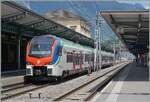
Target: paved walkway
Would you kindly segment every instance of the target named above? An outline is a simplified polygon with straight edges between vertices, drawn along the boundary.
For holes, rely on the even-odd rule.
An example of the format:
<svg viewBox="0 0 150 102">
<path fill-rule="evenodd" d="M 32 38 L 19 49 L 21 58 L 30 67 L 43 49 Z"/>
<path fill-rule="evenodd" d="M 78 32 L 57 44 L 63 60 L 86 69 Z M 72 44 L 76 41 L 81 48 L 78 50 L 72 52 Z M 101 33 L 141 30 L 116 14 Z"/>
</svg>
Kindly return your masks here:
<svg viewBox="0 0 150 102">
<path fill-rule="evenodd" d="M 150 102 L 150 91 L 149 76 L 148 72 L 149 72 L 147 67 L 136 66 L 136 64 L 135 63 L 131 63 L 114 78 L 104 89 L 99 92 L 98 93 L 95 98 L 94 98 L 92 102 Z"/>
</svg>

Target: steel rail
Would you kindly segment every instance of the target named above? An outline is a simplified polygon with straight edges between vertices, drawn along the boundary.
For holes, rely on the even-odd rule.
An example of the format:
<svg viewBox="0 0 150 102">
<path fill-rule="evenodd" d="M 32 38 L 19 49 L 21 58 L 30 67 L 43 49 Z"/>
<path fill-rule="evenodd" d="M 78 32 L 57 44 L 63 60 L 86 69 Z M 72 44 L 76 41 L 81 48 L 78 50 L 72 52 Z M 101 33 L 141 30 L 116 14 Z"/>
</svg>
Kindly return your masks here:
<svg viewBox="0 0 150 102">
<path fill-rule="evenodd" d="M 7 95 L 7 92 L 6 95 L 8 96 L 1 97 L 1 100 L 5 100 L 9 99 L 13 97 L 20 96 L 18 95 L 24 94 L 28 92 L 32 91 L 46 87 L 50 85 L 51 84 L 43 84 L 45 85 L 35 86 L 33 88 L 21 91 L 10 95 Z"/>
<path fill-rule="evenodd" d="M 85 87 L 91 83 L 106 75 L 111 72 L 117 69 L 123 65 L 119 65 L 121 66 L 116 66 L 118 67 L 114 68 L 107 72 L 102 75 L 101 75 L 98 77 L 87 82 L 86 83 L 79 86 L 78 87 L 71 90 L 67 92 L 62 95 L 59 96 L 52 101 L 60 101 L 64 99 L 72 94 Z M 122 68 L 123 68 L 123 67 L 122 66 Z"/>
<path fill-rule="evenodd" d="M 94 89 L 94 91 L 89 94 L 84 100 L 85 101 L 89 101 L 97 94 L 98 90 L 99 90 L 105 87 L 117 74 L 118 73 L 125 68 L 125 67 L 129 64 L 125 65 L 121 68 L 119 69 L 111 75 L 109 76 L 111 77 L 109 77 L 105 80 L 99 84 L 99 86 Z"/>
</svg>

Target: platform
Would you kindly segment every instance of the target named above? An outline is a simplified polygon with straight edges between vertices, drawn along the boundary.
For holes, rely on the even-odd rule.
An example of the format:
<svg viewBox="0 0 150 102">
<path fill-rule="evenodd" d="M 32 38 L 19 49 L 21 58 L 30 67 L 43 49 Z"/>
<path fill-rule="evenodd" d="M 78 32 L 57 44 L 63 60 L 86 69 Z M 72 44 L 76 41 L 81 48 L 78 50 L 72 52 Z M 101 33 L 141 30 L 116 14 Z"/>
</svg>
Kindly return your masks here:
<svg viewBox="0 0 150 102">
<path fill-rule="evenodd" d="M 15 84 L 19 83 L 23 83 L 24 81 L 24 76 L 22 75 L 18 76 L 14 76 L 8 77 L 2 77 L 1 80 L 1 86 L 6 86 Z"/>
<path fill-rule="evenodd" d="M 138 65 L 134 62 L 129 65 L 116 76 L 104 89 L 99 92 L 98 93 L 94 98 L 92 102 L 150 102 L 150 90 L 148 69 L 147 67 L 137 66 Z"/>
</svg>

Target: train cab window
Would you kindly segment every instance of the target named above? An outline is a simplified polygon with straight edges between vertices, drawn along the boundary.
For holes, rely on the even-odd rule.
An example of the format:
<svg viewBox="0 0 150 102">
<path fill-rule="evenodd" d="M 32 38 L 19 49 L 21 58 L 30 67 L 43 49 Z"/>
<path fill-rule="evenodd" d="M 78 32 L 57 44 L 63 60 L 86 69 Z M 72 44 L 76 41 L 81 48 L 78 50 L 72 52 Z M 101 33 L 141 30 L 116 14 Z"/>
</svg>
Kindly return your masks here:
<svg viewBox="0 0 150 102">
<path fill-rule="evenodd" d="M 29 56 L 41 58 L 42 57 L 48 57 L 51 53 L 51 51 L 53 43 L 53 39 L 49 37 L 36 37 L 32 39 L 31 44 L 30 51 L 29 52 Z"/>
</svg>

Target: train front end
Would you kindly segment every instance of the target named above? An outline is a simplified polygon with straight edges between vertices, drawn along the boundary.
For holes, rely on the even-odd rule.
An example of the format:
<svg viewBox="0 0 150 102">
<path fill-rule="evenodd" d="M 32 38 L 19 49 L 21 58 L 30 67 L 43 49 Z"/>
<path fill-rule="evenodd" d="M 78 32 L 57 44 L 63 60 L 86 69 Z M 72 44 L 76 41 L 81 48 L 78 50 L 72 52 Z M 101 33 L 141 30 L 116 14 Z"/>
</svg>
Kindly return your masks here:
<svg viewBox="0 0 150 102">
<path fill-rule="evenodd" d="M 52 79 L 52 76 L 57 76 L 60 74 L 58 73 L 57 72 L 57 62 L 59 58 L 60 57 L 58 52 L 60 48 L 60 45 L 59 40 L 52 36 L 36 36 L 29 42 L 27 46 L 26 57 L 26 74 L 24 78 L 25 83 L 26 82 L 29 82 L 33 80 L 48 80 Z"/>
</svg>

